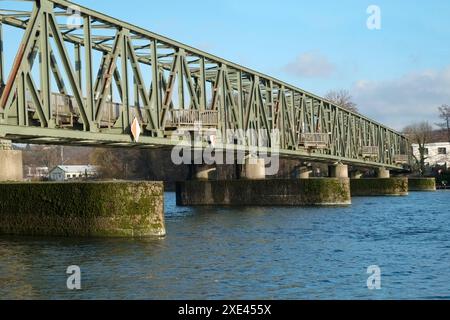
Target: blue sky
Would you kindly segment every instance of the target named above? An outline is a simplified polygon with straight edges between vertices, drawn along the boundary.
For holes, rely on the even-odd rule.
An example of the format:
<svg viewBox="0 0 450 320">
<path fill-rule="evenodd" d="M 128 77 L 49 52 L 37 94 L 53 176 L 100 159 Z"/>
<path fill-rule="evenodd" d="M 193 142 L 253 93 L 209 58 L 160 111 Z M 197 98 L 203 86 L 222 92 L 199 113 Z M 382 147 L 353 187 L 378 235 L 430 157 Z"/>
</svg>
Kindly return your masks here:
<svg viewBox="0 0 450 320">
<path fill-rule="evenodd" d="M 450 104 L 450 29 L 448 25 L 449 1 L 430 1 L 382 0 L 365 1 L 347 0 L 338 1 L 258 0 L 198 0 L 184 1 L 180 0 L 162 1 L 134 0 L 122 1 L 76 0 L 80 4 L 230 60 L 275 77 L 322 96 L 331 89 L 346 89 L 351 92 L 362 113 L 399 130 L 409 123 L 425 120 L 437 122 L 437 107 L 445 103 Z M 365 24 L 369 16 L 366 11 L 369 5 L 378 5 L 381 10 L 381 30 L 369 30 Z"/>
</svg>

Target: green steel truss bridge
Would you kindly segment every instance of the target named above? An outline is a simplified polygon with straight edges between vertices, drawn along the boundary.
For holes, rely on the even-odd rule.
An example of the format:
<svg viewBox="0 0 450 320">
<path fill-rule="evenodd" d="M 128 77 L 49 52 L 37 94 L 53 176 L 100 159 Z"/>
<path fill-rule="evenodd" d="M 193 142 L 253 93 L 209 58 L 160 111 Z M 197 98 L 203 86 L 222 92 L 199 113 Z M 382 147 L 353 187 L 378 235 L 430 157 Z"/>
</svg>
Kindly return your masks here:
<svg viewBox="0 0 450 320">
<path fill-rule="evenodd" d="M 0 1 L 0 38 L 2 45 L 0 56 L 0 137 L 20 143 L 53 144 L 144 148 L 169 147 L 177 143 L 170 136 L 178 129 L 196 131 L 200 122 L 207 130 L 216 129 L 224 134 L 228 130 L 255 130 L 265 132 L 279 131 L 280 155 L 287 157 L 295 157 L 309 161 L 338 162 L 359 166 L 399 169 L 410 161 L 410 148 L 407 139 L 399 133 L 360 114 L 350 112 L 320 97 L 268 76 L 119 20 L 64 0 L 38 0 L 32 1 Z M 250 142 L 244 139 L 239 143 L 221 140 L 223 148 L 245 149 Z M 133 123 L 137 122 L 142 133 L 137 141 L 132 133 Z M 17 39 L 18 45 L 13 49 L 8 43 Z"/>
</svg>

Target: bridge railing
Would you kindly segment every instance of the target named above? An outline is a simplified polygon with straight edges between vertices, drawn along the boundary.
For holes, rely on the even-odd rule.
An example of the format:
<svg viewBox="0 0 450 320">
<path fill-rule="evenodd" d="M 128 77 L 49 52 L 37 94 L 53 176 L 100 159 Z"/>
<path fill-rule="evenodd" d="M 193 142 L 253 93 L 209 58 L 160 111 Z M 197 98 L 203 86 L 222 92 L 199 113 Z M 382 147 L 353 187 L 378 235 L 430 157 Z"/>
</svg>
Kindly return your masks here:
<svg viewBox="0 0 450 320">
<path fill-rule="evenodd" d="M 328 148 L 330 142 L 330 138 L 328 133 L 302 133 L 300 139 L 300 145 L 305 147 L 306 148 L 314 148 L 321 149 Z"/>
<path fill-rule="evenodd" d="M 168 127 L 181 127 L 192 126 L 200 124 L 206 127 L 218 127 L 219 123 L 219 115 L 218 111 L 212 110 L 198 111 L 200 110 L 172 110 L 169 112 Z M 59 127 L 71 127 L 80 116 L 80 112 L 76 100 L 73 96 L 57 93 L 52 93 L 51 98 L 51 104 L 56 122 Z M 101 127 L 110 127 L 114 125 L 120 113 L 121 103 L 106 102 L 105 105 L 101 120 Z M 28 112 L 36 112 L 36 108 L 31 98 L 31 96 L 27 95 Z M 138 117 L 138 113 L 135 106 L 131 106 L 131 115 Z"/>
<path fill-rule="evenodd" d="M 219 116 L 218 111 L 212 110 L 201 111 L 197 110 L 171 110 L 169 113 L 169 118 L 167 122 L 167 127 L 177 127 L 175 128 L 183 127 L 187 127 L 196 125 L 200 124 L 206 127 L 218 127 L 219 123 Z"/>
<path fill-rule="evenodd" d="M 56 118 L 56 122 L 58 126 L 63 127 L 69 127 L 73 126 L 74 119 L 77 115 L 74 109 L 74 99 L 69 96 L 64 95 L 60 94 L 52 94 L 51 98 L 51 102 L 53 109 L 53 114 Z"/>
<path fill-rule="evenodd" d="M 52 93 L 50 100 L 53 116 L 55 119 L 57 126 L 62 127 L 72 127 L 74 123 L 81 117 L 78 105 L 75 98 L 71 95 L 67 95 L 59 93 Z M 110 102 L 105 102 L 104 111 L 101 118 L 100 125 L 103 127 L 112 127 L 118 118 L 120 113 L 121 103 Z M 36 107 L 29 93 L 27 93 L 27 106 L 28 112 L 34 113 L 37 112 Z M 131 111 L 132 116 L 138 116 L 134 106 Z M 85 102 L 86 104 L 86 98 L 84 98 Z"/>
<path fill-rule="evenodd" d="M 394 162 L 397 164 L 409 164 L 410 160 L 410 159 L 409 155 L 398 155 L 394 156 Z"/>
<path fill-rule="evenodd" d="M 363 146 L 362 149 L 361 153 L 364 158 L 374 158 L 379 156 L 379 147 L 377 146 Z"/>
<path fill-rule="evenodd" d="M 203 125 L 209 126 L 218 127 L 219 123 L 219 115 L 218 111 L 208 110 L 206 111 L 201 111 L 200 114 L 200 118 Z"/>
</svg>

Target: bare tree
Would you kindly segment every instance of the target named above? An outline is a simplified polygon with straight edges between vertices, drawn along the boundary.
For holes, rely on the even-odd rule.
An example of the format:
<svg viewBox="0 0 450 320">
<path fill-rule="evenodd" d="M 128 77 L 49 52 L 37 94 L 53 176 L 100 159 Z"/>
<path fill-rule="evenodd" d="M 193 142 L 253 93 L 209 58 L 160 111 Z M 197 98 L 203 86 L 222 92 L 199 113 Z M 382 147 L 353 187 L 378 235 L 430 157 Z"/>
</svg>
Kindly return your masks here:
<svg viewBox="0 0 450 320">
<path fill-rule="evenodd" d="M 30 146 L 25 149 L 23 156 L 23 160 L 24 164 L 32 166 L 44 166 L 49 168 L 49 170 L 53 169 L 56 166 L 61 164 L 60 151 L 59 147 L 53 146 Z"/>
<path fill-rule="evenodd" d="M 90 162 L 100 167 L 99 174 L 101 178 L 106 179 L 124 179 L 126 176 L 124 163 L 119 149 L 96 148 L 93 152 L 90 157 Z"/>
<path fill-rule="evenodd" d="M 439 118 L 443 120 L 443 122 L 442 123 L 438 123 L 437 125 L 447 132 L 447 139 L 450 143 L 450 106 L 448 105 L 443 105 L 437 109 L 439 109 Z"/>
<path fill-rule="evenodd" d="M 357 104 L 352 101 L 352 97 L 349 92 L 350 91 L 344 90 L 333 90 L 328 92 L 325 96 L 326 99 L 347 110 L 354 112 L 358 112 Z"/>
<path fill-rule="evenodd" d="M 418 144 L 419 148 L 419 158 L 414 156 L 419 167 L 420 173 L 422 176 L 425 172 L 426 167 L 425 162 L 427 158 L 426 145 L 432 140 L 433 136 L 433 129 L 431 125 L 427 122 L 420 122 L 406 127 L 403 131 L 406 136 L 414 143 Z"/>
</svg>

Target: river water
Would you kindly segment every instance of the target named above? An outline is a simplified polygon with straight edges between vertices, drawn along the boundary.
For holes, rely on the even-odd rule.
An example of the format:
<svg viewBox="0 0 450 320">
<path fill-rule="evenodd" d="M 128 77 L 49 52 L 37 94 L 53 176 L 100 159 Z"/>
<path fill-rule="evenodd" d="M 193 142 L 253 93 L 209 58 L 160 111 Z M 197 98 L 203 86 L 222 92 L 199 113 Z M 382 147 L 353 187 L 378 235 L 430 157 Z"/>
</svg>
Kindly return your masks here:
<svg viewBox="0 0 450 320">
<path fill-rule="evenodd" d="M 407 197 L 353 198 L 353 206 L 325 208 L 176 208 L 174 193 L 166 193 L 166 219 L 168 235 L 165 239 L 132 240 L 116 239 L 85 239 L 0 237 L 0 299 L 273 299 L 450 299 L 450 191 L 431 193 L 412 193 Z M 66 268 L 74 264 L 81 268 L 81 291 L 68 291 Z M 379 266 L 381 290 L 368 290 L 368 266 Z"/>
</svg>

